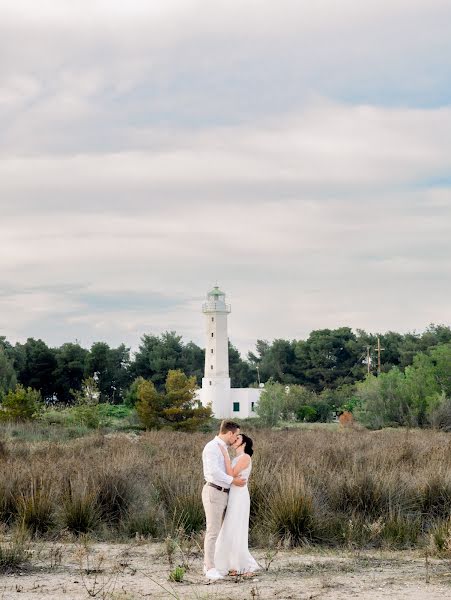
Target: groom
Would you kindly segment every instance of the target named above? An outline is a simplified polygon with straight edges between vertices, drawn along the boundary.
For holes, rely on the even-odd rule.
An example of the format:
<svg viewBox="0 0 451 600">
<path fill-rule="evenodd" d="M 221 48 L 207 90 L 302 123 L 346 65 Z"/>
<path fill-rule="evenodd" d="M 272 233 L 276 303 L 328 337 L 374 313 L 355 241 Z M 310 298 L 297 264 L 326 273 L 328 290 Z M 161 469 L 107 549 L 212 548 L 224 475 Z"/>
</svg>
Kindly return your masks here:
<svg viewBox="0 0 451 600">
<path fill-rule="evenodd" d="M 240 432 L 238 424 L 224 419 L 220 426 L 219 434 L 205 446 L 202 454 L 204 477 L 206 481 L 202 491 L 202 498 L 206 519 L 206 531 L 204 545 L 204 575 L 211 580 L 223 579 L 222 575 L 217 571 L 214 564 L 215 544 L 223 521 L 228 500 L 228 495 L 232 484 L 241 487 L 245 485 L 246 481 L 240 477 L 232 477 L 226 473 L 224 457 L 220 449 L 221 445 L 226 448 L 234 444 Z"/>
</svg>

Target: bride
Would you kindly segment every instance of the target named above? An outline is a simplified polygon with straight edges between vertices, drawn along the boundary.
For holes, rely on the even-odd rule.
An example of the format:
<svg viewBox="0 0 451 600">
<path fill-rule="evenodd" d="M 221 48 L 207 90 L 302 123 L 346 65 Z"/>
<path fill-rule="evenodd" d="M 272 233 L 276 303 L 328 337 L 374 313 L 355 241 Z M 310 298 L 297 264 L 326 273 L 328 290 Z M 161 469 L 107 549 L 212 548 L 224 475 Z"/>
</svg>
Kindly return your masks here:
<svg viewBox="0 0 451 600">
<path fill-rule="evenodd" d="M 249 577 L 260 568 L 258 564 L 248 550 L 248 538 L 250 503 L 249 491 L 246 483 L 244 487 L 231 486 L 226 513 L 215 547 L 215 568 L 223 575 L 234 575 L 241 574 Z M 252 467 L 251 457 L 253 453 L 253 443 L 251 438 L 244 434 L 240 434 L 232 447 L 236 449 L 236 456 L 231 463 L 226 447 L 219 446 L 224 456 L 227 474 L 235 477 L 239 474 L 243 478 L 248 480 Z"/>
</svg>

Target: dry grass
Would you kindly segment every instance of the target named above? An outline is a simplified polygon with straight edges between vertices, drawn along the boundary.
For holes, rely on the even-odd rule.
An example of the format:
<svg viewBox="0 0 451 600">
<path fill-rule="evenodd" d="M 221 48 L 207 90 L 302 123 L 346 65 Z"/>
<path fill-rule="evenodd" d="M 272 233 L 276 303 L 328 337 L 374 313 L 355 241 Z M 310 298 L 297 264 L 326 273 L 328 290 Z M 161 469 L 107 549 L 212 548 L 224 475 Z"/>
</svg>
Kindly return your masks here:
<svg viewBox="0 0 451 600">
<path fill-rule="evenodd" d="M 375 432 L 348 428 L 337 430 L 252 431 L 255 450 L 250 488 L 251 496 L 251 541 L 264 546 L 278 539 L 287 545 L 318 543 L 356 547 L 408 547 L 428 543 L 431 538 L 438 550 L 447 550 L 451 510 L 451 437 L 445 433 L 415 430 L 386 430 Z M 137 534 L 161 539 L 183 528 L 189 534 L 203 529 L 201 451 L 211 434 L 160 431 L 145 433 L 135 438 L 125 435 L 108 436 L 97 434 L 72 440 L 31 442 L 11 439 L 4 444 L 0 459 L 0 519 L 7 527 L 21 525 L 37 536 L 94 532 L 99 539 L 123 539 Z"/>
</svg>

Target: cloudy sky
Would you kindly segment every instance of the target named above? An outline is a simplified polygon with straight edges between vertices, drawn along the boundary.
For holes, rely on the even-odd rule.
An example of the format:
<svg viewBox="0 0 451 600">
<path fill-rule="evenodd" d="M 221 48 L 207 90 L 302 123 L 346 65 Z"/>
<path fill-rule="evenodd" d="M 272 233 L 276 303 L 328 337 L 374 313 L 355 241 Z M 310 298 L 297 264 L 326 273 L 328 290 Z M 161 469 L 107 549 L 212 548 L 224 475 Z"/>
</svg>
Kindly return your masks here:
<svg viewBox="0 0 451 600">
<path fill-rule="evenodd" d="M 37 336 L 53 346 L 78 339 L 87 348 L 96 339 L 137 348 L 141 334 L 173 330 L 203 345 L 201 304 L 207 291 L 218 281 L 232 306 L 229 327 L 231 341 L 243 351 L 253 348 L 257 338 L 305 338 L 314 329 L 346 325 L 374 332 L 423 330 L 430 322 L 451 324 L 451 7 L 449 0 L 165 0 L 0 0 L 0 333 L 13 342 Z"/>
</svg>

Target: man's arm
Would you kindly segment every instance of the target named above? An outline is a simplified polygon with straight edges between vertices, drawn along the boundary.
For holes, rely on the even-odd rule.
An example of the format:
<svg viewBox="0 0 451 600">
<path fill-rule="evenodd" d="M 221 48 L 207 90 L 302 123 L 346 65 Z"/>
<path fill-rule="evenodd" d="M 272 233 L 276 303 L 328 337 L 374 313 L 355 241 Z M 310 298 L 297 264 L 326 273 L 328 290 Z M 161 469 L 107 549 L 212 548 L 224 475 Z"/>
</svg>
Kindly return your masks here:
<svg viewBox="0 0 451 600">
<path fill-rule="evenodd" d="M 223 485 L 228 486 L 232 484 L 234 479 L 232 475 L 228 475 L 224 470 L 220 468 L 219 457 L 217 453 L 217 449 L 212 446 L 205 448 L 204 452 L 205 466 L 205 476 L 210 477 L 216 482 Z"/>
<path fill-rule="evenodd" d="M 241 472 L 242 471 L 248 467 L 250 463 L 250 459 L 249 455 L 245 454 L 237 461 L 237 462 L 233 468 L 232 469 L 232 476 L 237 477 Z"/>
</svg>

